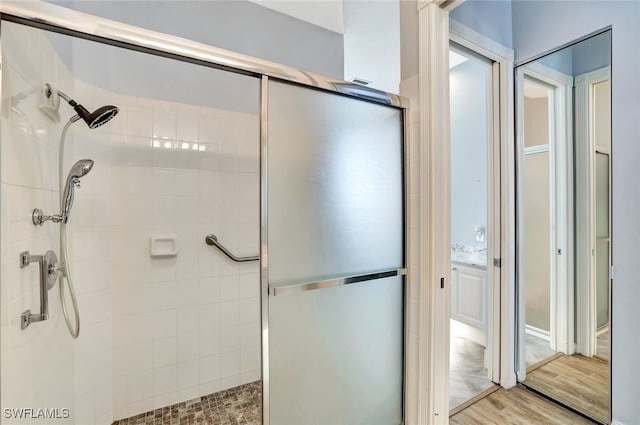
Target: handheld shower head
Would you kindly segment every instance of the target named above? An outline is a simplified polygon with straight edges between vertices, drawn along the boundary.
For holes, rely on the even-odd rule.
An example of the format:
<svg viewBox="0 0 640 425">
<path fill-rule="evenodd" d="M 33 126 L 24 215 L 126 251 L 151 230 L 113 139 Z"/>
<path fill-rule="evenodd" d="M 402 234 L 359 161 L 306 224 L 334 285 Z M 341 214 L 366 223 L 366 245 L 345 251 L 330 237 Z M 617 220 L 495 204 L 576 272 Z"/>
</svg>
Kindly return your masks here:
<svg viewBox="0 0 640 425">
<path fill-rule="evenodd" d="M 94 161 L 90 159 L 81 159 L 74 164 L 71 169 L 68 176 L 68 180 L 72 178 L 79 178 L 84 176 L 90 172 L 94 164 Z"/>
<path fill-rule="evenodd" d="M 81 159 L 74 164 L 69 172 L 61 200 L 62 211 L 61 212 L 61 218 L 63 223 L 67 222 L 70 211 L 73 204 L 75 187 L 79 187 L 80 178 L 84 176 L 90 172 L 94 164 L 94 161 L 90 159 Z"/>
</svg>

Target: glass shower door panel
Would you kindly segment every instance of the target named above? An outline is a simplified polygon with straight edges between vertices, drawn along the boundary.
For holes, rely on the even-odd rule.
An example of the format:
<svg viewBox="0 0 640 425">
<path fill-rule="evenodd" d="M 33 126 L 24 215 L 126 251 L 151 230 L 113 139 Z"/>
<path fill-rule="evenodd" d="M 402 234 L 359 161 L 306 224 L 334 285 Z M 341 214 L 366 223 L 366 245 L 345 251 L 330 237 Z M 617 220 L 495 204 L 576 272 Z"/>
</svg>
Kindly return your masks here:
<svg viewBox="0 0 640 425">
<path fill-rule="evenodd" d="M 345 286 L 272 297 L 270 303 L 270 425 L 285 425 L 328 424 L 335 425 L 382 425 L 401 424 L 402 418 L 403 314 L 403 277 L 394 277 Z"/>
<path fill-rule="evenodd" d="M 329 424 L 334 425 L 389 425 L 402 423 L 404 277 L 370 276 L 379 272 L 396 271 L 405 267 L 404 228 L 402 114 L 398 109 L 299 86 L 270 81 L 268 97 L 267 183 L 268 217 L 267 261 L 269 284 L 269 373 L 268 377 L 269 420 L 271 425 Z M 311 283 L 335 279 L 334 284 L 350 283 L 343 278 L 355 277 L 355 283 L 309 290 Z"/>
<path fill-rule="evenodd" d="M 271 82 L 269 88 L 268 169 L 269 229 L 269 286 L 277 286 L 380 271 L 403 267 L 402 121 L 401 110 L 283 83 Z"/>
</svg>

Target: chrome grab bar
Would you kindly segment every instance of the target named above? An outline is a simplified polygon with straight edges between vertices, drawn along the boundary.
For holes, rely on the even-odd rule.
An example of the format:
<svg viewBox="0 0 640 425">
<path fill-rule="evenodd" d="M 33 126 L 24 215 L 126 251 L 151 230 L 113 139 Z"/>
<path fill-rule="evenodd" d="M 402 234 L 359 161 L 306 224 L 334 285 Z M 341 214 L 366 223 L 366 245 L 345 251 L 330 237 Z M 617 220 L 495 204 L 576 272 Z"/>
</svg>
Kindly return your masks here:
<svg viewBox="0 0 640 425">
<path fill-rule="evenodd" d="M 210 246 L 215 246 L 231 260 L 237 262 L 241 262 L 258 261 L 260 256 L 254 256 L 238 257 L 233 254 L 219 242 L 215 234 L 210 234 L 205 237 L 205 243 Z"/>
<path fill-rule="evenodd" d="M 21 330 L 26 329 L 31 323 L 43 321 L 49 319 L 48 296 L 48 291 L 52 289 L 56 282 L 58 277 L 58 271 L 57 267 L 58 261 L 57 257 L 53 251 L 48 251 L 43 255 L 31 255 L 29 251 L 20 252 L 20 268 L 24 268 L 35 262 L 39 263 L 40 297 L 40 312 L 37 314 L 33 314 L 30 309 L 22 313 L 21 320 Z"/>
</svg>

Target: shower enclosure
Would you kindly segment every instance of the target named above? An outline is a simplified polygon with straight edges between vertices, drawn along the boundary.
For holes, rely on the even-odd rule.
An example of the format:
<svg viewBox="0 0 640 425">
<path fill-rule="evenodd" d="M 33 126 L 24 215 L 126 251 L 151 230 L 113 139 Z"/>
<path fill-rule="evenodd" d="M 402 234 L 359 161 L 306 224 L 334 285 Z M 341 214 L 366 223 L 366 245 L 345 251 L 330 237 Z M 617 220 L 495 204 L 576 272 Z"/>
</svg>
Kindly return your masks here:
<svg viewBox="0 0 640 425">
<path fill-rule="evenodd" d="M 398 96 L 46 4 L 30 3 L 2 4 L 1 168 L 2 172 L 0 335 L 1 401 L 4 423 L 17 423 L 40 414 L 70 424 L 152 423 L 162 418 L 273 424 L 401 424 L 404 414 L 405 279 L 406 275 L 404 120 L 407 102 Z M 74 111 L 48 101 L 46 86 L 81 100 L 88 110 L 107 104 L 121 108 L 116 117 L 96 130 L 78 125 L 68 132 L 62 172 L 81 159 L 93 160 L 93 166 L 74 194 L 73 213 L 67 222 L 69 273 L 73 278 L 82 326 L 77 340 L 67 333 L 59 291 L 69 291 L 60 281 L 49 289 L 40 285 L 37 267 L 19 267 L 20 251 L 38 255 L 60 247 L 58 222 L 34 223 L 31 214 L 36 207 L 48 214 L 60 210 L 58 137 Z M 49 317 L 21 329 L 21 315 L 26 309 L 36 310 L 44 287 Z M 51 274 L 61 273 L 58 262 L 48 269 Z"/>
</svg>

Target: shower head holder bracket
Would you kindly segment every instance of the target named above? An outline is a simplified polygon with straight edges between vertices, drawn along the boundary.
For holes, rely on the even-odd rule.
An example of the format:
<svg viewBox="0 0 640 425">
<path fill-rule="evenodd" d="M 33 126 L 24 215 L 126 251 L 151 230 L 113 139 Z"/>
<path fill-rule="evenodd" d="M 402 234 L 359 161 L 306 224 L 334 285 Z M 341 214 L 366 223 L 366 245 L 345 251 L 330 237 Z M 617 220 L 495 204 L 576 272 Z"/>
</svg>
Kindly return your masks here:
<svg viewBox="0 0 640 425">
<path fill-rule="evenodd" d="M 45 215 L 42 209 L 37 208 L 32 211 L 32 221 L 35 226 L 42 226 L 45 222 L 50 220 L 55 223 L 66 222 L 65 218 L 62 214 L 50 215 Z"/>
</svg>

